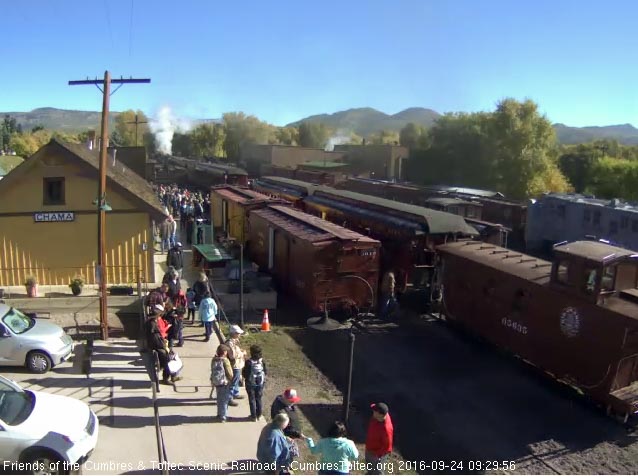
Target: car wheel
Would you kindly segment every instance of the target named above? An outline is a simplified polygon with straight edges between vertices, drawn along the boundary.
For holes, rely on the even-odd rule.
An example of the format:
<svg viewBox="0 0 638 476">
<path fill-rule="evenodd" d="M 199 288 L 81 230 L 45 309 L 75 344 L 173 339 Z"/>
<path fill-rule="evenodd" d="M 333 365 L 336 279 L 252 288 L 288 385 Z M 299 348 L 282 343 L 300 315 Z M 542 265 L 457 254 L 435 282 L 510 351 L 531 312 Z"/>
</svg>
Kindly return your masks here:
<svg viewBox="0 0 638 476">
<path fill-rule="evenodd" d="M 26 364 L 27 368 L 32 372 L 41 374 L 46 372 L 51 369 L 52 363 L 50 357 L 46 353 L 39 351 L 32 351 L 27 355 Z"/>
<path fill-rule="evenodd" d="M 44 451 L 33 451 L 23 458 L 22 457 L 22 462 L 27 464 L 27 469 L 26 474 L 39 475 L 62 475 L 69 474 L 69 469 L 59 457 L 52 452 Z"/>
</svg>

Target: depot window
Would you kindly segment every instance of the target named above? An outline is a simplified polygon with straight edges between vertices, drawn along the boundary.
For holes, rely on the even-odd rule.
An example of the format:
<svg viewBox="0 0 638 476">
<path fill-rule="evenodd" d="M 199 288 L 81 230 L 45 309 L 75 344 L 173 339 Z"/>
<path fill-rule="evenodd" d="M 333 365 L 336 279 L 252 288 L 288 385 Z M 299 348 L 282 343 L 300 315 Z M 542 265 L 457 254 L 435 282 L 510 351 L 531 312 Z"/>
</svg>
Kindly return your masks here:
<svg viewBox="0 0 638 476">
<path fill-rule="evenodd" d="M 65 178 L 61 177 L 48 177 L 43 179 L 43 205 L 65 205 Z"/>
</svg>

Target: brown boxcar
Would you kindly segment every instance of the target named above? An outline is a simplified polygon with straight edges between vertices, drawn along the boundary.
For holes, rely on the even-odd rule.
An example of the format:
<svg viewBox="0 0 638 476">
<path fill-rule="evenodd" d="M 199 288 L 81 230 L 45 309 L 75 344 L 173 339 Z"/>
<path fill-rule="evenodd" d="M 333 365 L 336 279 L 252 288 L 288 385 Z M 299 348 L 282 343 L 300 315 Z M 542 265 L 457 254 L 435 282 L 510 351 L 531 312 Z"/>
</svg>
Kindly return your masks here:
<svg viewBox="0 0 638 476">
<path fill-rule="evenodd" d="M 261 269 L 271 271 L 281 290 L 297 297 L 312 311 L 320 311 L 327 301 L 329 309 L 340 308 L 352 304 L 360 308 L 374 306 L 378 279 L 380 242 L 303 212 L 282 206 L 270 206 L 264 209 L 251 211 L 249 216 L 250 256 Z M 363 281 L 347 276 L 356 276 L 368 282 L 375 297 Z"/>
<path fill-rule="evenodd" d="M 479 242 L 458 242 L 439 246 L 442 311 L 448 320 L 457 322 L 495 344 L 508 350 L 547 372 L 556 379 L 570 384 L 612 410 L 626 417 L 638 411 L 638 277 L 638 254 L 593 240 L 559 244 L 554 247 L 554 262 L 543 261 L 511 250 Z"/>
</svg>

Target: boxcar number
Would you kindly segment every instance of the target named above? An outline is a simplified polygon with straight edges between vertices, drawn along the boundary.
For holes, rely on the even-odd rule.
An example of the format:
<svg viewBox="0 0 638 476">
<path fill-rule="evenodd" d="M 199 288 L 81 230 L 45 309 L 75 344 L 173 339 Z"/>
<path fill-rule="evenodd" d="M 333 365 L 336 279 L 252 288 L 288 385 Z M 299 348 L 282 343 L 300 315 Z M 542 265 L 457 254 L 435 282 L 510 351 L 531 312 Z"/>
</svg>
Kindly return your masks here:
<svg viewBox="0 0 638 476">
<path fill-rule="evenodd" d="M 525 326 L 519 323 L 508 318 L 504 317 L 501 321 L 502 325 L 506 327 L 510 328 L 524 335 L 526 335 L 528 331 L 528 330 L 527 326 Z"/>
</svg>

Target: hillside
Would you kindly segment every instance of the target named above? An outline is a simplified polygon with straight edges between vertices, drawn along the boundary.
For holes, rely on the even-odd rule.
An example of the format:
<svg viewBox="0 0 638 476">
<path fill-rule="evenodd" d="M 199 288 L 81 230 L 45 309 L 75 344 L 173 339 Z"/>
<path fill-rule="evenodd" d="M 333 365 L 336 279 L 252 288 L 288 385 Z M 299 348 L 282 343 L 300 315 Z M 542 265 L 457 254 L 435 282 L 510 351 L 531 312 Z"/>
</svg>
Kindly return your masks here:
<svg viewBox="0 0 638 476">
<path fill-rule="evenodd" d="M 289 124 L 291 126 L 296 126 L 303 122 L 318 122 L 323 123 L 331 128 L 348 132 L 354 132 L 359 135 L 364 137 L 382 130 L 393 130 L 398 131 L 408 123 L 411 122 L 422 124 L 426 126 L 431 126 L 440 114 L 432 110 L 423 108 L 410 108 L 393 115 L 389 115 L 372 108 L 356 108 L 331 114 L 323 114 L 311 116 Z"/>
<path fill-rule="evenodd" d="M 580 128 L 567 126 L 563 124 L 554 124 L 559 142 L 566 144 L 574 144 L 588 142 L 600 139 L 616 139 L 621 143 L 627 145 L 638 145 L 638 129 L 629 124 L 605 126 L 601 127 L 597 126 L 584 127 Z"/>
<path fill-rule="evenodd" d="M 295 126 L 305 121 L 323 123 L 332 128 L 346 132 L 355 132 L 364 137 L 382 130 L 399 130 L 410 122 L 431 126 L 440 114 L 430 109 L 415 107 L 398 112 L 392 116 L 371 108 L 356 108 L 329 114 L 314 115 L 289 124 Z M 67 132 L 77 132 L 91 128 L 99 128 L 101 112 L 68 110 L 45 107 L 28 112 L 0 112 L 0 118 L 11 114 L 27 131 L 39 125 L 49 129 Z M 599 139 L 617 139 L 621 144 L 638 145 L 638 128 L 628 124 L 606 126 L 572 127 L 560 123 L 554 124 L 559 142 L 567 144 L 581 143 Z M 191 121 L 194 125 L 205 122 L 216 122 L 220 120 L 202 119 Z M 114 121 L 119 112 L 111 112 L 109 121 Z"/>
<path fill-rule="evenodd" d="M 46 107 L 35 109 L 29 112 L 0 112 L 0 117 L 7 115 L 14 117 L 24 130 L 29 130 L 36 126 L 42 126 L 48 129 L 67 132 L 77 132 L 91 128 L 95 128 L 99 127 L 101 120 L 101 112 L 87 111 L 68 110 Z M 111 112 L 108 120 L 113 121 L 118 113 L 116 112 Z"/>
</svg>

